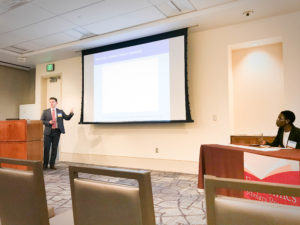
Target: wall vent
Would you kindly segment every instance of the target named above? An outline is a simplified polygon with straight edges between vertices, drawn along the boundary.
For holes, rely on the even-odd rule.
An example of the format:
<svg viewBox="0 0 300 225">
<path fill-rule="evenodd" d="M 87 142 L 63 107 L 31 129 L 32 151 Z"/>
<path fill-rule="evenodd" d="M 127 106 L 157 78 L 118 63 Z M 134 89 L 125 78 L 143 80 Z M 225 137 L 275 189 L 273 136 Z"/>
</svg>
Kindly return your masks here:
<svg viewBox="0 0 300 225">
<path fill-rule="evenodd" d="M 55 83 L 59 80 L 57 79 L 60 79 L 60 76 L 56 77 L 50 77 L 49 79 L 50 83 Z"/>
</svg>

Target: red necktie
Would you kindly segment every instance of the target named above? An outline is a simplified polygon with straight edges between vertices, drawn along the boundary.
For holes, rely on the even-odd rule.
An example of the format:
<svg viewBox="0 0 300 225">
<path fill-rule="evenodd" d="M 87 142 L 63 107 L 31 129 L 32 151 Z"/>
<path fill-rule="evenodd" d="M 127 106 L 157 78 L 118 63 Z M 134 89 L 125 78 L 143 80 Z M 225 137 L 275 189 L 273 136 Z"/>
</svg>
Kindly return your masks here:
<svg viewBox="0 0 300 225">
<path fill-rule="evenodd" d="M 53 108 L 52 110 L 52 118 L 53 124 L 52 125 L 52 129 L 55 129 L 56 127 L 56 121 L 55 112 Z"/>
</svg>

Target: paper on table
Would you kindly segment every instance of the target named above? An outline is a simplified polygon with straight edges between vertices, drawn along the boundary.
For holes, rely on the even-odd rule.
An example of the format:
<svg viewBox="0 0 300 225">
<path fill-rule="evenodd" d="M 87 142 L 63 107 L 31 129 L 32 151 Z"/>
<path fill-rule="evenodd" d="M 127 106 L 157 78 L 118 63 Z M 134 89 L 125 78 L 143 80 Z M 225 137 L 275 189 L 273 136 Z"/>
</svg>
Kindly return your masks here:
<svg viewBox="0 0 300 225">
<path fill-rule="evenodd" d="M 255 147 L 240 145 L 228 144 L 227 146 L 237 147 L 251 150 L 262 151 L 266 151 L 264 152 L 271 151 L 278 151 L 282 149 L 288 149 L 286 148 L 276 147 L 272 147 L 268 146 L 268 148 L 266 145 L 262 145 L 259 147 Z"/>
</svg>

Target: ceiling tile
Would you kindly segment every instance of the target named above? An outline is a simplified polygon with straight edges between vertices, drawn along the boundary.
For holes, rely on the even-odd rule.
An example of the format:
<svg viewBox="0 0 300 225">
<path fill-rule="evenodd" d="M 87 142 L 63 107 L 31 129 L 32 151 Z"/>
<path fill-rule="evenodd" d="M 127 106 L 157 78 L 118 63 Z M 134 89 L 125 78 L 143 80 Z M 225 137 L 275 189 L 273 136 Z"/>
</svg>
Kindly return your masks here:
<svg viewBox="0 0 300 225">
<path fill-rule="evenodd" d="M 33 0 L 1 0 L 0 3 L 0 8 L 1 12 L 7 12 L 11 10 L 13 10 L 23 5 L 30 3 Z"/>
<path fill-rule="evenodd" d="M 7 47 L 24 41 L 22 37 L 23 36 L 20 36 L 16 34 L 12 34 L 12 32 L 8 32 L 10 33 L 1 34 L 0 37 L 0 48 Z"/>
<path fill-rule="evenodd" d="M 193 5 L 198 10 L 209 8 L 215 6 L 227 3 L 235 1 L 239 1 L 237 0 L 189 0 Z"/>
<path fill-rule="evenodd" d="M 42 47 L 33 41 L 27 41 L 29 42 L 24 42 L 19 44 L 13 45 L 20 48 L 27 49 L 29 51 L 33 51 L 37 50 L 41 48 Z"/>
<path fill-rule="evenodd" d="M 61 14 L 75 10 L 81 8 L 83 8 L 92 4 L 103 1 L 105 0 L 36 0 L 35 3 L 36 4 L 43 8 L 48 10 L 48 11 L 57 14 L 55 15 Z"/>
<path fill-rule="evenodd" d="M 77 40 L 89 37 L 96 35 L 87 30 L 81 27 L 75 27 L 70 30 L 64 31 L 64 33 L 73 37 L 77 39 Z"/>
<path fill-rule="evenodd" d="M 44 37 L 38 38 L 40 39 L 35 39 L 34 42 L 38 45 L 43 47 L 41 48 L 46 48 L 51 47 L 62 44 L 74 41 L 77 39 L 75 38 L 63 33 L 56 33 L 58 34 L 51 35 Z"/>
<path fill-rule="evenodd" d="M 14 30 L 19 28 L 24 27 L 37 22 L 44 20 L 53 16 L 54 15 L 50 13 L 33 4 L 26 4 L 24 5 L 0 15 L 0 33 L 2 33 Z"/>
<path fill-rule="evenodd" d="M 75 29 L 77 28 L 75 28 L 65 31 L 64 32 L 64 33 L 73 37 L 79 40 L 82 36 L 82 34 Z"/>
<path fill-rule="evenodd" d="M 117 30 L 133 26 L 165 18 L 165 16 L 159 11 L 154 7 L 152 6 L 141 10 L 121 16 L 116 17 L 103 21 L 97 22 L 83 27 L 93 33 L 100 34 Z"/>
<path fill-rule="evenodd" d="M 14 46 L 11 46 L 4 48 L 4 50 L 15 53 L 22 54 L 27 53 L 28 51 L 27 49 L 23 48 L 13 45 Z"/>
<path fill-rule="evenodd" d="M 33 25 L 29 27 L 23 28 L 10 33 L 12 33 L 15 35 L 23 37 L 23 41 L 31 40 L 35 39 L 49 35 L 55 34 L 72 28 L 75 27 L 74 25 L 57 17 L 50 19 Z"/>
<path fill-rule="evenodd" d="M 191 3 L 190 4 L 189 0 L 172 0 L 173 3 L 179 8 L 183 11 L 190 11 L 195 10 L 195 9 Z"/>
<path fill-rule="evenodd" d="M 68 20 L 77 25 L 81 26 L 93 23 L 99 21 L 108 19 L 117 16 L 138 10 L 146 7 L 153 6 L 146 0 L 126 0 L 128 1 L 120 0 L 110 0 L 108 1 L 104 1 L 94 5 L 87 7 L 62 15 L 63 18 Z"/>
</svg>

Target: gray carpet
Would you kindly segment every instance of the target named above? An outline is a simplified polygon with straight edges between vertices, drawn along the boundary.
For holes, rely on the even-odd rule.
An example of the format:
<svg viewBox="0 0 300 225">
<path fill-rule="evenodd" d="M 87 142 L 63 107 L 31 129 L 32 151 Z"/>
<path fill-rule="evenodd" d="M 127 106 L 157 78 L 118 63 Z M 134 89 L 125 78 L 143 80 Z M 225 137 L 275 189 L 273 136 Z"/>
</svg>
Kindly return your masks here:
<svg viewBox="0 0 300 225">
<path fill-rule="evenodd" d="M 197 185 L 197 175 L 193 175 L 187 174 L 166 172 L 152 171 L 151 174 L 152 186 L 154 202 L 156 221 L 156 225 L 206 225 L 205 205 L 204 194 L 198 192 Z M 71 198 L 68 169 L 67 168 L 70 163 L 63 163 L 61 162 L 56 165 L 57 170 L 48 170 L 44 172 L 45 181 L 48 205 L 53 206 L 57 215 L 67 210 L 71 209 L 72 205 Z M 104 180 L 110 182 L 124 184 L 138 185 L 131 180 L 127 180 L 105 177 L 98 177 L 96 179 Z M 85 175 L 85 177 L 91 177 L 96 178 L 92 175 Z"/>
</svg>

